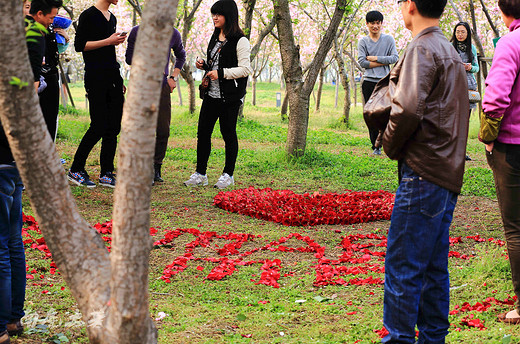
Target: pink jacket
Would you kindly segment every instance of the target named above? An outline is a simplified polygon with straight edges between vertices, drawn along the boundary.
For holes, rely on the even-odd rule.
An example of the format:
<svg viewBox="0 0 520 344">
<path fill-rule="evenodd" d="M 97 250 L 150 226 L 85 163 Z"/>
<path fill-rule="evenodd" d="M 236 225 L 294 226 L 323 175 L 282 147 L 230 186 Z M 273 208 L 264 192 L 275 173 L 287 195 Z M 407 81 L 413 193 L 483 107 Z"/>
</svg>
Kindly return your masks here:
<svg viewBox="0 0 520 344">
<path fill-rule="evenodd" d="M 487 117 L 499 118 L 503 115 L 497 139 L 499 142 L 507 144 L 520 144 L 520 39 L 520 19 L 516 19 L 510 26 L 510 32 L 501 38 L 497 43 L 491 69 L 486 80 L 486 88 L 483 100 L 483 110 Z"/>
</svg>

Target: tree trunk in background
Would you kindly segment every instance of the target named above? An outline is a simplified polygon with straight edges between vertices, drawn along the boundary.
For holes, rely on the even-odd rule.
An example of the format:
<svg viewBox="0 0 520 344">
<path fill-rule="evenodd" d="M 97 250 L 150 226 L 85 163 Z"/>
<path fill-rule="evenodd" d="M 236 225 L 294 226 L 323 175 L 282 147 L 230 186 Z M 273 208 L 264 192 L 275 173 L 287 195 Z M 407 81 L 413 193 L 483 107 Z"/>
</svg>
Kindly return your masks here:
<svg viewBox="0 0 520 344">
<path fill-rule="evenodd" d="M 157 343 L 157 333 L 149 315 L 148 294 L 148 260 L 151 244 L 149 233 L 149 215 L 155 130 L 161 83 L 161 79 L 155 80 L 150 75 L 161 75 L 168 46 L 160 43 L 168 40 L 171 36 L 177 1 L 163 0 L 148 0 L 134 56 L 134 65 L 123 117 L 123 126 L 119 151 L 118 182 L 115 192 L 113 242 L 110 257 L 100 236 L 79 214 L 53 142 L 47 130 L 32 83 L 33 79 L 26 48 L 20 0 L 5 0 L 0 7 L 0 14 L 4 19 L 0 40 L 0 45 L 11 49 L 0 49 L 0 117 L 26 188 L 33 209 L 53 258 L 77 303 L 87 325 L 86 329 L 90 342 L 108 344 Z M 11 85 L 13 76 L 28 83 L 24 86 Z"/>
<path fill-rule="evenodd" d="M 287 89 L 284 94 L 284 97 L 282 102 L 281 111 L 281 120 L 284 121 L 288 119 L 288 115 L 289 99 L 289 95 L 287 91 Z"/>
<path fill-rule="evenodd" d="M 196 93 L 195 80 L 193 77 L 191 67 L 190 65 L 186 63 L 181 70 L 181 75 L 186 82 L 187 84 L 188 89 L 189 105 L 189 111 L 191 114 L 195 113 L 196 109 Z"/>
<path fill-rule="evenodd" d="M 322 94 L 324 79 L 324 75 L 326 71 L 327 67 L 325 66 L 323 66 L 320 70 L 320 72 L 318 80 L 318 85 L 317 94 L 316 98 L 315 111 L 319 112 Z"/>
<path fill-rule="evenodd" d="M 470 12 L 472 27 L 472 37 L 475 42 L 476 43 L 478 52 L 480 56 L 485 56 L 485 52 L 483 46 L 479 37 L 478 34 L 476 22 L 475 11 L 473 0 L 469 1 Z"/>
<path fill-rule="evenodd" d="M 344 99 L 343 114 L 341 118 L 342 122 L 348 125 L 349 121 L 349 117 L 351 104 L 351 96 L 350 83 L 347 70 L 343 59 L 340 52 L 340 48 L 338 47 L 337 40 L 334 40 L 334 46 L 335 52 L 334 57 L 338 66 L 338 70 L 340 78 L 337 82 L 341 81 L 341 85 L 345 91 Z"/>
<path fill-rule="evenodd" d="M 189 1 L 185 0 L 183 4 L 183 14 L 182 18 L 183 22 L 182 39 L 183 45 L 186 47 L 187 38 L 192 27 L 196 12 L 200 5 L 203 0 L 193 0 L 191 10 L 188 9 Z M 188 87 L 189 106 L 189 110 L 190 114 L 195 113 L 196 109 L 196 102 L 195 104 L 197 93 L 196 94 L 195 80 L 192 74 L 192 69 L 188 61 L 186 62 L 181 70 L 181 75 L 186 82 Z"/>
<path fill-rule="evenodd" d="M 303 73 L 300 60 L 299 47 L 295 45 L 292 23 L 292 19 L 290 13 L 288 0 L 273 0 L 275 16 L 279 38 L 279 43 L 283 70 L 286 83 L 286 91 L 288 94 L 290 112 L 286 150 L 288 157 L 297 157 L 302 156 L 305 152 L 309 112 L 309 98 L 315 83 L 319 70 L 319 66 L 322 66 L 327 54 L 330 49 L 338 27 L 344 15 L 346 6 L 346 0 L 337 0 L 335 10 L 331 22 L 326 32 L 310 65 L 304 82 L 303 79 Z"/>
<path fill-rule="evenodd" d="M 251 35 L 251 30 L 254 11 L 255 6 L 256 4 L 256 0 L 242 0 L 243 6 L 244 4 L 245 13 L 244 20 L 244 24 L 242 27 L 245 34 L 248 39 L 250 39 Z"/>
<path fill-rule="evenodd" d="M 256 106 L 256 90 L 257 78 L 253 76 L 251 81 L 252 85 L 252 105 L 255 106 Z"/>
</svg>

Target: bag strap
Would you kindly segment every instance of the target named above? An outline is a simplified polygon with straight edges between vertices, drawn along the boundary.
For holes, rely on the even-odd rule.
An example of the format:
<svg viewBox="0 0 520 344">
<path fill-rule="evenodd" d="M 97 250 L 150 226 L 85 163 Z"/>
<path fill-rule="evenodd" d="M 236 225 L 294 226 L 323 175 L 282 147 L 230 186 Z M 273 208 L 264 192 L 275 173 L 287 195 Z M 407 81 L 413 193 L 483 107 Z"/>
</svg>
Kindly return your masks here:
<svg viewBox="0 0 520 344">
<path fill-rule="evenodd" d="M 212 64 L 208 65 L 210 70 L 212 69 L 216 61 L 215 58 L 218 54 L 220 54 L 221 49 L 222 49 L 227 42 L 227 40 L 225 40 L 215 53 L 214 53 L 212 57 L 211 57 L 209 62 Z"/>
</svg>

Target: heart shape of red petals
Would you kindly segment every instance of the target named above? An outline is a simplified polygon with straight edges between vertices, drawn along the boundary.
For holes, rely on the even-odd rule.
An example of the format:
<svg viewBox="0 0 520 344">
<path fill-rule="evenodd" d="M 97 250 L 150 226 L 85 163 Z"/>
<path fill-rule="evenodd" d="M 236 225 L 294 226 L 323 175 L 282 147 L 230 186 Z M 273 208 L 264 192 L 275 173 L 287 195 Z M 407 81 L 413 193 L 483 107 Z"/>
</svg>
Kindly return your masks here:
<svg viewBox="0 0 520 344">
<path fill-rule="evenodd" d="M 389 220 L 393 209 L 394 195 L 386 191 L 358 192 L 349 192 L 341 194 L 335 193 L 320 194 L 316 192 L 312 194 L 297 194 L 289 190 L 257 189 L 253 187 L 221 192 L 215 196 L 213 204 L 221 209 L 290 226 L 312 226 L 326 224 L 350 224 L 381 220 Z"/>
</svg>

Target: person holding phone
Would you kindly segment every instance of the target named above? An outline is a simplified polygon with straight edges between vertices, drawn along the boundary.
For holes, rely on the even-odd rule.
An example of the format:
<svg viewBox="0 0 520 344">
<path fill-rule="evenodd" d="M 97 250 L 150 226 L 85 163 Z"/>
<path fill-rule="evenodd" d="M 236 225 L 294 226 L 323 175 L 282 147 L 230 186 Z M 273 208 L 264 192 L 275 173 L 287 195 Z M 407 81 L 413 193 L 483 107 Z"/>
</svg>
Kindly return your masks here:
<svg viewBox="0 0 520 344">
<path fill-rule="evenodd" d="M 125 89 L 120 72 L 120 66 L 117 61 L 115 47 L 125 41 L 127 33 L 116 33 L 117 19 L 109 10 L 110 4 L 117 4 L 117 0 L 98 0 L 95 5 L 82 12 L 80 16 L 74 44 L 76 52 L 82 52 L 85 64 L 84 82 L 89 102 L 90 126 L 81 141 L 68 174 L 68 179 L 75 184 L 91 188 L 97 186 L 90 179 L 88 174 L 85 170 L 86 161 L 95 144 L 101 139 L 100 168 L 99 185 L 115 188 L 116 178 L 114 171 L 114 160 L 117 144 L 117 137 L 120 132 Z"/>
<path fill-rule="evenodd" d="M 156 131 L 156 141 L 154 157 L 154 184 L 165 182 L 161 175 L 162 164 L 166 154 L 170 132 L 171 114 L 171 94 L 176 87 L 180 72 L 186 60 L 186 53 L 184 49 L 180 32 L 175 27 L 169 45 L 169 49 L 164 71 L 163 76 Z M 126 54 L 125 55 L 126 63 L 131 66 L 139 28 L 139 25 L 132 28 L 128 37 Z M 170 74 L 170 58 L 173 50 L 175 57 L 175 64 L 172 72 Z"/>
<path fill-rule="evenodd" d="M 211 150 L 211 136 L 217 119 L 219 120 L 220 128 L 225 144 L 225 164 L 222 174 L 214 186 L 219 189 L 223 189 L 234 184 L 234 172 L 238 151 L 238 142 L 236 130 L 239 109 L 243 102 L 246 90 L 248 76 L 252 71 L 250 60 L 250 43 L 239 26 L 237 5 L 234 1 L 220 0 L 213 4 L 211 8 L 211 13 L 215 29 L 209 43 L 207 51 L 207 61 L 197 59 L 196 68 L 206 70 L 205 76 L 210 79 L 208 89 L 204 95 L 199 117 L 197 139 L 197 163 L 196 170 L 184 184 L 188 186 L 203 186 L 208 184 L 208 178 L 206 174 L 208 160 Z"/>
<path fill-rule="evenodd" d="M 451 41 L 462 60 L 466 73 L 468 84 L 468 89 L 476 91 L 477 89 L 477 83 L 474 74 L 479 72 L 479 66 L 477 58 L 477 49 L 472 45 L 471 30 L 469 24 L 466 22 L 460 22 L 455 25 Z M 471 115 L 472 110 L 476 108 L 476 103 L 469 103 L 470 110 L 469 115 Z M 465 160 L 472 160 L 466 153 Z"/>
</svg>

